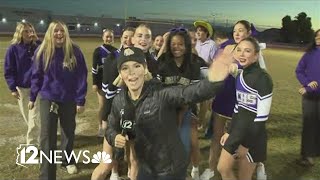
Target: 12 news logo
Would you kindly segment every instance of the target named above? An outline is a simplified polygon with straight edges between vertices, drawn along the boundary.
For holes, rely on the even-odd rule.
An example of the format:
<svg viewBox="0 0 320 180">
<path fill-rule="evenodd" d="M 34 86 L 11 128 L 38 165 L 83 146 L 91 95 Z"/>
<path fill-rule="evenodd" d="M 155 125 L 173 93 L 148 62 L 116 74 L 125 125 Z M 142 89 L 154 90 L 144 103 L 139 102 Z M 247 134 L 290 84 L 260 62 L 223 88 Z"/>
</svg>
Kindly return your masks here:
<svg viewBox="0 0 320 180">
<path fill-rule="evenodd" d="M 79 163 L 81 157 L 83 165 L 84 164 L 95 163 L 111 163 L 112 161 L 110 155 L 103 151 L 103 152 L 98 151 L 98 152 L 94 154 L 91 159 L 90 156 L 90 150 L 83 150 L 85 151 L 80 150 L 77 154 L 73 151 L 69 154 L 64 151 L 60 150 L 58 150 L 50 151 L 49 155 L 47 155 L 42 151 L 37 149 L 37 147 L 32 145 L 20 144 L 20 146 L 16 148 L 17 156 L 16 160 L 16 164 L 21 166 L 26 167 L 25 165 L 40 164 L 44 161 L 47 161 L 52 164 L 62 164 L 62 153 L 64 153 L 67 163 L 70 163 L 73 158 L 75 162 L 75 163 Z"/>
</svg>

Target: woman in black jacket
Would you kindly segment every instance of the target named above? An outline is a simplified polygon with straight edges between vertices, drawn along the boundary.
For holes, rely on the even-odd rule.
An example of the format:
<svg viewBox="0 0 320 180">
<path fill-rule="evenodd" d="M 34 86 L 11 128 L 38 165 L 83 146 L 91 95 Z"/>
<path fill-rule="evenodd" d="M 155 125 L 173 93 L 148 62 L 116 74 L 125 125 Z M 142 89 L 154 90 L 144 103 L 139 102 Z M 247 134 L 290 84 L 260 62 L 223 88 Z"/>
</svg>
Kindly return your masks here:
<svg viewBox="0 0 320 180">
<path fill-rule="evenodd" d="M 181 179 L 185 179 L 188 162 L 188 158 L 178 133 L 178 127 L 176 122 L 177 116 L 176 108 L 183 104 L 199 102 L 214 96 L 223 83 L 222 82 L 228 73 L 228 63 L 224 63 L 219 60 L 213 64 L 208 75 L 208 78 L 193 85 L 185 86 L 176 86 L 164 88 L 157 80 L 145 81 L 145 77 L 148 73 L 144 54 L 140 49 L 131 47 L 126 49 L 120 54 L 117 65 L 120 76 L 120 80 L 125 84 L 125 88 L 114 98 L 111 112 L 108 119 L 108 125 L 106 136 L 109 143 L 118 148 L 124 148 L 128 139 L 134 140 L 134 148 L 139 165 L 138 180 L 167 179 L 165 180 Z M 221 56 L 220 59 L 227 58 L 231 61 L 232 57 Z"/>
</svg>

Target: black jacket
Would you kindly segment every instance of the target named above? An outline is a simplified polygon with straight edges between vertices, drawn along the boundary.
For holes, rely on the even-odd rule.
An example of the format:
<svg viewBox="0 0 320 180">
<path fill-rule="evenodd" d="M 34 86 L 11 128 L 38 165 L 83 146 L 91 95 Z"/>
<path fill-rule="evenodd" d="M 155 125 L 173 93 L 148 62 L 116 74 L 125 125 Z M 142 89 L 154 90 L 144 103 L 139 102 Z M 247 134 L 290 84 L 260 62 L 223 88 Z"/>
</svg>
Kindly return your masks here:
<svg viewBox="0 0 320 180">
<path fill-rule="evenodd" d="M 194 54 L 191 55 L 191 59 L 190 60 L 186 59 L 185 60 L 180 67 L 177 66 L 173 58 L 167 58 L 166 54 L 164 54 L 159 57 L 158 62 L 158 76 L 157 76 L 160 81 L 168 85 L 188 85 L 192 83 L 198 82 L 201 78 L 201 71 L 204 69 L 208 70 L 208 68 L 204 60 L 198 56 Z"/>
<path fill-rule="evenodd" d="M 105 97 L 106 99 L 103 105 L 103 109 L 100 115 L 102 119 L 102 120 L 106 121 L 111 109 L 112 101 L 117 92 L 118 89 L 119 88 L 112 84 L 115 79 L 116 79 L 118 75 L 117 64 L 117 57 L 118 57 L 121 50 L 117 50 L 112 53 L 108 55 L 108 56 L 104 62 L 103 67 L 103 75 L 102 86 L 102 90 L 105 94 Z"/>
<path fill-rule="evenodd" d="M 156 61 L 154 57 L 151 53 L 150 55 L 150 52 L 146 52 L 148 53 L 145 53 L 147 65 L 149 72 L 153 75 L 151 76 L 156 77 L 158 72 L 158 64 L 157 59 Z"/>
<path fill-rule="evenodd" d="M 104 104 L 104 106 L 103 111 L 101 115 L 103 120 L 106 120 L 111 110 L 111 107 L 114 96 L 116 95 L 120 88 L 112 84 L 113 82 L 117 77 L 119 75 L 117 67 L 117 59 L 122 49 L 118 49 L 120 50 L 115 51 L 108 56 L 104 62 L 103 67 L 104 69 L 103 74 L 102 89 L 105 94 L 106 100 Z M 156 77 L 158 69 L 158 64 L 157 62 L 152 55 L 148 52 L 149 53 L 145 53 L 147 65 L 149 70 L 153 77 Z"/>
<path fill-rule="evenodd" d="M 164 88 L 160 82 L 155 80 L 151 80 L 144 85 L 141 96 L 135 106 L 135 139 L 134 139 L 136 155 L 139 163 L 139 168 L 143 168 L 144 170 L 157 176 L 166 175 L 175 176 L 182 173 L 180 172 L 185 172 L 188 165 L 188 157 L 180 138 L 176 121 L 177 119 L 177 115 L 176 108 L 184 104 L 194 102 L 200 102 L 214 96 L 221 85 L 222 86 L 223 82 L 218 82 L 212 83 L 207 80 L 203 80 L 198 83 L 188 86 L 174 86 Z M 128 90 L 124 89 L 114 98 L 111 112 L 108 119 L 108 126 L 106 134 L 106 138 L 113 147 L 116 135 L 121 133 L 120 125 L 121 115 L 127 103 L 132 103 L 127 96 Z"/>
</svg>

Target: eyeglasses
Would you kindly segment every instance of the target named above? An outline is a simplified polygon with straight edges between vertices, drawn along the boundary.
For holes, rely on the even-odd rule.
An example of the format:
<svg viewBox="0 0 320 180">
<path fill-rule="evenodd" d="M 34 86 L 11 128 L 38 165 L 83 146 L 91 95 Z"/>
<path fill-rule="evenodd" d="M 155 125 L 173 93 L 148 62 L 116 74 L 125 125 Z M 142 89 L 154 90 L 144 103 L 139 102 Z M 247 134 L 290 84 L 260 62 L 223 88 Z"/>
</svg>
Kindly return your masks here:
<svg viewBox="0 0 320 180">
<path fill-rule="evenodd" d="M 173 28 L 169 31 L 172 32 L 183 32 L 187 33 L 189 31 L 185 28 L 181 27 L 176 27 L 178 28 Z"/>
</svg>

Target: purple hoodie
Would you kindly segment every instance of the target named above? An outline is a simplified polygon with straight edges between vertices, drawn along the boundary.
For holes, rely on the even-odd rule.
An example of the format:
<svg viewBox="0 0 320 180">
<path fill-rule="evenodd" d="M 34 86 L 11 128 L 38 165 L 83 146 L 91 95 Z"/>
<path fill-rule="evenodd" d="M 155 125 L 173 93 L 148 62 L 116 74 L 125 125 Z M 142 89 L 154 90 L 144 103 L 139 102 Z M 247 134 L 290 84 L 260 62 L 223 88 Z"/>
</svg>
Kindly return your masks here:
<svg viewBox="0 0 320 180">
<path fill-rule="evenodd" d="M 63 68 L 63 63 L 64 53 L 62 48 L 56 48 L 51 63 L 46 71 L 44 71 L 43 59 L 41 55 L 39 63 L 34 63 L 32 69 L 31 86 L 30 101 L 35 102 L 38 92 L 40 93 L 42 98 L 52 101 L 62 102 L 66 102 L 71 101 L 76 102 L 78 106 L 83 106 L 85 103 L 85 98 L 87 91 L 87 69 L 84 57 L 81 51 L 78 47 L 74 46 L 74 54 L 76 58 L 77 64 L 74 70 L 71 71 L 66 68 Z"/>
<path fill-rule="evenodd" d="M 305 87 L 307 92 L 310 93 L 316 94 L 320 94 L 320 68 L 320 48 L 318 47 L 313 50 L 305 53 L 299 62 L 296 69 L 296 76 L 299 81 L 301 85 Z M 313 81 L 316 81 L 318 84 L 318 88 L 314 90 L 309 87 L 308 84 Z"/>
<path fill-rule="evenodd" d="M 34 53 L 34 52 L 38 45 L 34 44 L 24 44 L 23 42 L 21 43 L 9 46 L 5 56 L 4 69 L 4 76 L 8 85 L 9 89 L 13 92 L 17 91 L 16 89 L 17 85 L 19 87 L 26 88 L 30 88 L 31 77 L 31 73 L 32 57 Z"/>
</svg>

